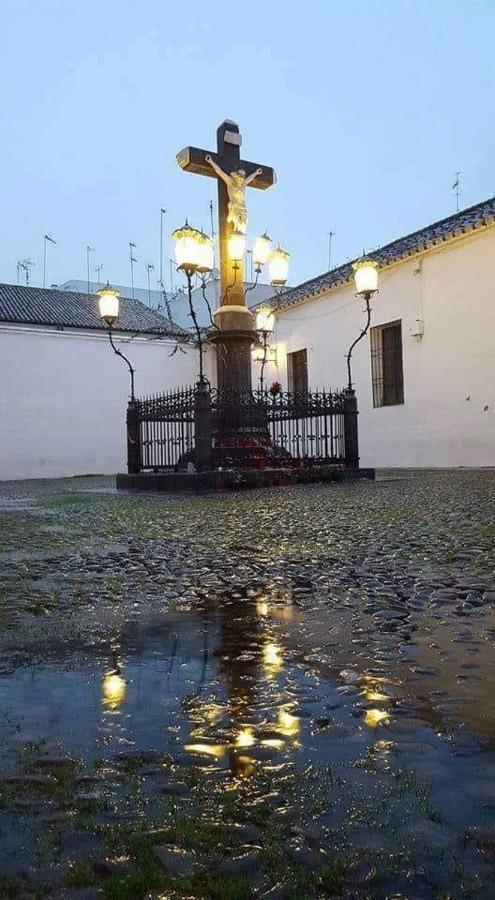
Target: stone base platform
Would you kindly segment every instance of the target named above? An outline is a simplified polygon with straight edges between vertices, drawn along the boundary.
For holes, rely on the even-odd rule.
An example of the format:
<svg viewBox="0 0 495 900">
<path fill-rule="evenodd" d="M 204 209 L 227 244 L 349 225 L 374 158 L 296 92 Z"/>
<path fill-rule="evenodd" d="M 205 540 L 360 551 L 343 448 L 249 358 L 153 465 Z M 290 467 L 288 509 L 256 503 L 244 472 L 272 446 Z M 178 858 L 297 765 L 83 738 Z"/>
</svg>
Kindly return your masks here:
<svg viewBox="0 0 495 900">
<path fill-rule="evenodd" d="M 376 470 L 369 468 L 346 468 L 339 466 L 316 466 L 311 468 L 293 469 L 251 469 L 218 470 L 190 473 L 184 471 L 176 472 L 170 471 L 155 473 L 149 472 L 137 474 L 129 474 L 121 473 L 116 476 L 116 485 L 118 489 L 149 492 L 188 493 L 199 494 L 275 486 L 345 481 L 361 479 L 374 480 Z"/>
</svg>

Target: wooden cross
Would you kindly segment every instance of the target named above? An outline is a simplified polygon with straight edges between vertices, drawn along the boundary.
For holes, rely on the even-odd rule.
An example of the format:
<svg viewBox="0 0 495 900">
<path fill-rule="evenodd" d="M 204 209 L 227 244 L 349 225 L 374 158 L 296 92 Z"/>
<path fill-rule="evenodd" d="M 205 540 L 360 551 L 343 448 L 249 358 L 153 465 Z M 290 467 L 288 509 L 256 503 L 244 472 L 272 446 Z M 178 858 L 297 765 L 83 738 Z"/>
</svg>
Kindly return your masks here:
<svg viewBox="0 0 495 900">
<path fill-rule="evenodd" d="M 218 211 L 220 259 L 221 305 L 245 306 L 244 297 L 244 267 L 242 262 L 236 271 L 228 256 L 227 247 L 228 238 L 232 230 L 232 225 L 227 222 L 228 206 L 228 194 L 226 185 L 206 160 L 207 155 L 225 172 L 230 173 L 242 169 L 248 177 L 260 169 L 261 173 L 250 183 L 251 187 L 264 190 L 276 183 L 276 175 L 272 168 L 244 160 L 240 158 L 240 149 L 242 141 L 238 125 L 227 119 L 217 129 L 217 153 L 193 147 L 184 148 L 177 156 L 177 162 L 183 170 L 197 174 L 217 178 L 218 188 Z"/>
</svg>

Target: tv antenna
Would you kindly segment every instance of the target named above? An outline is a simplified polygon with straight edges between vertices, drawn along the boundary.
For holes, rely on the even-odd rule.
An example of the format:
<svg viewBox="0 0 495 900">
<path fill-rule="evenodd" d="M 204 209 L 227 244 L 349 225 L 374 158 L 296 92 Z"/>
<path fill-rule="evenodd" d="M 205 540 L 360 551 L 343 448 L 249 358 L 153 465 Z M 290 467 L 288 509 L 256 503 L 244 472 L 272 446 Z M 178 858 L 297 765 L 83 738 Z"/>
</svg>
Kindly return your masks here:
<svg viewBox="0 0 495 900">
<path fill-rule="evenodd" d="M 153 270 L 154 273 L 155 268 L 152 263 L 147 263 L 145 267 L 147 273 L 148 293 L 148 297 L 149 307 L 152 308 L 151 297 L 151 293 L 150 274 Z"/>
<path fill-rule="evenodd" d="M 335 232 L 331 229 L 328 233 L 328 270 L 332 269 L 331 268 L 331 264 L 332 244 L 332 239 L 335 235 Z"/>
<path fill-rule="evenodd" d="M 44 234 L 44 241 L 43 264 L 43 288 L 47 287 L 46 286 L 46 273 L 47 251 L 47 242 L 57 245 L 57 241 L 47 234 Z"/>
<path fill-rule="evenodd" d="M 456 171 L 454 177 L 454 182 L 452 185 L 452 190 L 454 193 L 454 199 L 455 211 L 459 213 L 460 189 L 460 179 L 461 171 Z"/>
<path fill-rule="evenodd" d="M 23 270 L 25 274 L 25 285 L 29 287 L 29 281 L 30 271 L 35 265 L 33 261 L 29 258 L 25 258 L 17 261 L 17 283 L 19 286 L 20 276 L 20 271 Z"/>
<path fill-rule="evenodd" d="M 136 243 L 129 241 L 129 255 L 130 261 L 131 281 L 131 285 L 132 299 L 135 299 L 134 290 L 134 263 L 138 261 L 133 255 L 133 250 L 137 247 Z"/>
</svg>

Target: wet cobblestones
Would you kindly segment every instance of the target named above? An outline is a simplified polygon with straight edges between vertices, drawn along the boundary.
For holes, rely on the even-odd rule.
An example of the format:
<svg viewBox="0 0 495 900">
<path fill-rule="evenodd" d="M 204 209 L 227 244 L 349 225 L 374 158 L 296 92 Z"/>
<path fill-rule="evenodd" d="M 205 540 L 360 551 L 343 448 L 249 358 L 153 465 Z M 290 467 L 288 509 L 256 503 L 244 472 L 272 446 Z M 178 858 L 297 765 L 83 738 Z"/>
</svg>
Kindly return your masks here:
<svg viewBox="0 0 495 900">
<path fill-rule="evenodd" d="M 245 897 L 489 897 L 493 884 L 495 856 L 495 709 L 495 556 L 495 476 L 494 472 L 408 473 L 374 483 L 298 487 L 191 499 L 116 495 L 105 480 L 7 484 L 0 489 L 1 602 L 0 895 L 34 897 Z"/>
</svg>

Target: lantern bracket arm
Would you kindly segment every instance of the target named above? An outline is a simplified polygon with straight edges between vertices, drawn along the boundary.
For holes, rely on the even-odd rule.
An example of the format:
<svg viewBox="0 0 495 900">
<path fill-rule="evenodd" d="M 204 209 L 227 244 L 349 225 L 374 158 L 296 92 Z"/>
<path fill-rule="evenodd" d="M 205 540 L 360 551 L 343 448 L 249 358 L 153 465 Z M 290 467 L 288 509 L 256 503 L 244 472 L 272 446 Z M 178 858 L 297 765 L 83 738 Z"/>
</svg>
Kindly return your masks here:
<svg viewBox="0 0 495 900">
<path fill-rule="evenodd" d="M 348 389 L 348 390 L 352 390 L 352 383 L 351 360 L 353 351 L 355 347 L 366 335 L 369 329 L 371 321 L 371 314 L 370 299 L 373 293 L 369 292 L 365 292 L 363 295 L 366 303 L 366 311 L 367 317 L 365 326 L 357 337 L 353 342 L 350 347 L 347 354 Z"/>
<path fill-rule="evenodd" d="M 133 403 L 135 399 L 134 384 L 134 380 L 135 370 L 127 357 L 123 354 L 121 350 L 116 347 L 113 340 L 112 331 L 112 326 L 108 324 L 108 333 L 110 344 L 115 354 L 124 360 L 128 367 L 130 375 L 131 385 L 131 400 Z"/>
</svg>

